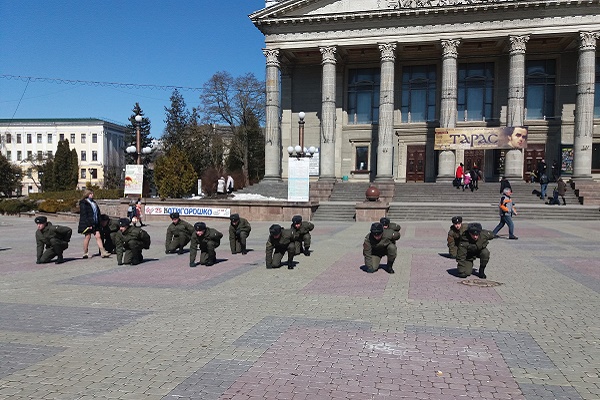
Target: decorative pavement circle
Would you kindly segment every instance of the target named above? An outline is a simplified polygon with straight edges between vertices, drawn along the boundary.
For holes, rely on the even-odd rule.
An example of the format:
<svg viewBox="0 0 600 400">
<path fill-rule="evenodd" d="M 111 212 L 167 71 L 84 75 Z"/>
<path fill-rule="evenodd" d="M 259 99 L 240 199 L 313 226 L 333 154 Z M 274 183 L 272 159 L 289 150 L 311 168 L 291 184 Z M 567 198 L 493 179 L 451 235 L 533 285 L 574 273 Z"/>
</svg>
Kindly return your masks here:
<svg viewBox="0 0 600 400">
<path fill-rule="evenodd" d="M 503 283 L 498 282 L 494 281 L 479 279 L 468 279 L 458 282 L 461 284 L 469 286 L 480 287 L 493 287 L 503 285 Z"/>
</svg>

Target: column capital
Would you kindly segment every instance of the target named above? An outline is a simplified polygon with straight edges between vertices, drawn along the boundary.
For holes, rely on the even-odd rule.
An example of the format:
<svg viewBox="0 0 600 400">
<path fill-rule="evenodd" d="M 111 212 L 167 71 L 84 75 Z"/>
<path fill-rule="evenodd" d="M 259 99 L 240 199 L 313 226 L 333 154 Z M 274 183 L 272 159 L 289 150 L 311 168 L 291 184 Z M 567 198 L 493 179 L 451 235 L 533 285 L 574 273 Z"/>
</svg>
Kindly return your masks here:
<svg viewBox="0 0 600 400">
<path fill-rule="evenodd" d="M 381 61 L 390 61 L 394 62 L 396 57 L 395 51 L 396 49 L 396 44 L 397 43 L 394 42 L 390 43 L 382 43 L 378 44 L 379 49 L 381 54 Z"/>
<path fill-rule="evenodd" d="M 441 41 L 443 57 L 446 58 L 457 58 L 458 54 L 457 51 L 458 47 L 460 44 L 460 39 L 446 39 Z"/>
<path fill-rule="evenodd" d="M 329 46 L 327 47 L 320 47 L 319 49 L 322 55 L 322 64 L 336 64 L 336 53 L 337 47 L 333 46 Z"/>
<path fill-rule="evenodd" d="M 522 36 L 511 36 L 509 37 L 510 45 L 510 53 L 511 55 L 516 54 L 524 54 L 526 50 L 526 44 L 528 41 L 530 37 L 529 35 L 524 35 Z"/>
<path fill-rule="evenodd" d="M 269 67 L 278 67 L 280 66 L 279 53 L 279 49 L 263 49 L 263 53 L 267 59 L 266 64 Z"/>
<path fill-rule="evenodd" d="M 596 48 L 596 44 L 597 40 L 600 36 L 600 33 L 596 32 L 579 32 L 579 49 L 582 50 L 595 50 Z"/>
</svg>

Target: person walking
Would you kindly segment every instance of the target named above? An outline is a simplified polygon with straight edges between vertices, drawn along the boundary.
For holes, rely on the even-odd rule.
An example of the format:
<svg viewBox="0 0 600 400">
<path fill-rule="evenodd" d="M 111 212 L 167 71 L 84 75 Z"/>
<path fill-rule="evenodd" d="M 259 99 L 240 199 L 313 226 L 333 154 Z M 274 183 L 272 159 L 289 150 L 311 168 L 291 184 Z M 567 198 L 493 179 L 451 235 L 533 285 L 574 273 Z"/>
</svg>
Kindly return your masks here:
<svg viewBox="0 0 600 400">
<path fill-rule="evenodd" d="M 234 190 L 234 180 L 232 176 L 228 174 L 226 184 L 226 188 L 227 194 L 231 194 Z"/>
<path fill-rule="evenodd" d="M 266 243 L 265 250 L 265 261 L 267 269 L 278 268 L 281 266 L 281 262 L 286 251 L 288 255 L 288 259 L 287 263 L 288 269 L 294 269 L 293 259 L 295 252 L 295 245 L 294 236 L 291 229 L 283 229 L 279 224 L 272 224 L 269 229 L 269 236 Z"/>
<path fill-rule="evenodd" d="M 500 193 L 502 194 L 504 193 L 504 189 L 508 188 L 512 190 L 511 185 L 507 178 L 504 176 L 502 176 L 500 182 Z"/>
<path fill-rule="evenodd" d="M 394 230 L 389 236 L 384 234 L 384 226 L 380 223 L 373 223 L 370 228 L 370 232 L 365 238 L 363 244 L 363 252 L 365 268 L 368 273 L 373 273 L 377 271 L 382 258 L 387 257 L 386 271 L 390 274 L 394 274 L 393 265 L 397 255 L 397 248 L 394 242 L 400 238 L 400 233 Z"/>
<path fill-rule="evenodd" d="M 540 199 L 541 199 L 545 201 L 546 199 L 546 194 L 549 181 L 549 179 L 546 173 L 545 172 L 540 175 L 539 179 L 540 185 Z"/>
<path fill-rule="evenodd" d="M 471 191 L 478 190 L 478 183 L 481 178 L 481 171 L 477 166 L 475 163 L 469 172 L 469 173 L 471 177 Z"/>
<path fill-rule="evenodd" d="M 490 258 L 490 253 L 487 247 L 489 241 L 495 239 L 495 234 L 487 230 L 483 230 L 480 223 L 470 223 L 465 231 L 463 231 L 460 237 L 460 242 L 457 253 L 457 276 L 460 278 L 468 278 L 473 272 L 473 264 L 476 258 L 480 258 L 480 265 L 478 271 L 479 278 L 486 279 L 485 270 Z"/>
<path fill-rule="evenodd" d="M 311 235 L 310 233 L 314 228 L 314 224 L 307 221 L 303 221 L 301 215 L 295 215 L 292 219 L 291 229 L 295 240 L 295 254 L 303 254 L 306 256 L 310 256 Z"/>
<path fill-rule="evenodd" d="M 563 179 L 559 176 L 558 180 L 557 181 L 557 190 L 558 194 L 562 199 L 563 205 L 566 206 L 565 195 L 567 190 L 567 186 Z"/>
<path fill-rule="evenodd" d="M 172 221 L 169 225 L 167 229 L 165 243 L 165 254 L 171 254 L 176 253 L 180 255 L 184 253 L 184 248 L 190 241 L 194 233 L 195 233 L 194 228 L 191 224 L 181 219 L 179 212 L 173 212 L 169 215 Z"/>
<path fill-rule="evenodd" d="M 561 172 L 560 166 L 557 161 L 558 160 L 554 160 L 551 167 L 552 180 L 553 182 L 557 182 Z"/>
<path fill-rule="evenodd" d="M 511 196 L 513 191 L 509 188 L 505 188 L 499 204 L 499 211 L 500 221 L 498 225 L 494 228 L 493 233 L 496 238 L 498 233 L 506 224 L 508 226 L 509 232 L 509 239 L 517 241 L 518 237 L 514 235 L 514 225 L 512 220 L 512 216 L 517 214 L 516 207 L 515 209 Z"/>
<path fill-rule="evenodd" d="M 229 236 L 230 248 L 232 254 L 236 254 L 241 253 L 242 255 L 246 255 L 248 251 L 246 246 L 248 237 L 251 231 L 251 226 L 247 219 L 241 217 L 236 213 L 230 216 Z"/>
<path fill-rule="evenodd" d="M 220 177 L 217 182 L 217 195 L 222 195 L 226 194 L 226 182 L 224 178 L 225 177 Z"/>
<path fill-rule="evenodd" d="M 100 255 L 105 258 L 110 256 L 110 252 L 106 251 L 103 244 L 100 232 L 100 215 L 101 215 L 99 207 L 93 198 L 95 193 L 91 190 L 87 189 L 83 191 L 83 196 L 79 203 L 79 208 L 80 212 L 78 228 L 78 233 L 84 234 L 83 247 L 83 259 L 87 259 L 89 256 L 89 245 L 92 235 L 94 236 L 99 249 Z"/>
<path fill-rule="evenodd" d="M 120 218 L 118 223 L 119 225 L 119 232 L 115 235 L 115 239 L 117 262 L 118 266 L 125 264 L 137 265 L 143 262 L 143 257 L 142 250 L 150 248 L 151 241 L 151 237 L 145 230 L 131 225 L 129 218 Z"/>
<path fill-rule="evenodd" d="M 464 167 L 463 163 L 460 163 L 458 167 L 456 168 L 455 177 L 457 183 L 456 188 L 459 189 L 463 184 L 464 171 Z"/>
<path fill-rule="evenodd" d="M 195 233 L 192 237 L 190 245 L 190 267 L 196 267 L 196 262 L 197 250 L 200 249 L 200 265 L 213 266 L 216 262 L 216 250 L 214 250 L 220 246 L 220 241 L 224 234 L 213 228 L 209 228 L 204 222 L 196 222 L 194 226 Z"/>
<path fill-rule="evenodd" d="M 56 258 L 55 264 L 60 264 L 64 262 L 63 253 L 67 248 L 72 235 L 72 229 L 68 227 L 56 225 L 52 225 L 45 216 L 37 216 L 34 221 L 37 225 L 36 235 L 35 233 L 37 251 L 36 264 L 41 264 L 50 263 L 55 256 Z"/>
</svg>

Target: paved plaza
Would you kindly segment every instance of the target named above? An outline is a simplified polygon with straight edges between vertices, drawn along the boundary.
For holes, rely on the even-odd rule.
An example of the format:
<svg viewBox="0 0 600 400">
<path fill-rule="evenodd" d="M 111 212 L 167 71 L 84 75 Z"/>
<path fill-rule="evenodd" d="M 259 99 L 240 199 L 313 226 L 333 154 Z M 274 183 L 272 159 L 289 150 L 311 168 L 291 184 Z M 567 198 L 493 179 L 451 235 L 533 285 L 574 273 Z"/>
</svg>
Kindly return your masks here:
<svg viewBox="0 0 600 400">
<path fill-rule="evenodd" d="M 370 223 L 316 223 L 310 257 L 297 256 L 295 270 L 264 268 L 264 248 L 270 222 L 253 222 L 248 255 L 231 254 L 227 237 L 228 219 L 206 222 L 226 236 L 217 250 L 218 264 L 189 268 L 189 255 L 164 255 L 165 230 L 170 220 L 150 223 L 151 249 L 143 253 L 147 261 L 137 266 L 117 266 L 116 257 L 82 259 L 82 236 L 76 233 L 76 221 L 49 220 L 75 230 L 63 264 L 35 265 L 35 225 L 31 217 L 0 216 L 0 399 L 375 399 L 600 399 L 600 223 L 514 219 L 517 241 L 500 238 L 490 242 L 491 259 L 486 270 L 488 280 L 502 283 L 494 287 L 467 286 L 452 274 L 456 262 L 445 257 L 448 221 L 403 221 L 395 274 L 363 272 L 362 244 Z M 493 229 L 497 220 L 481 221 L 485 229 Z"/>
</svg>

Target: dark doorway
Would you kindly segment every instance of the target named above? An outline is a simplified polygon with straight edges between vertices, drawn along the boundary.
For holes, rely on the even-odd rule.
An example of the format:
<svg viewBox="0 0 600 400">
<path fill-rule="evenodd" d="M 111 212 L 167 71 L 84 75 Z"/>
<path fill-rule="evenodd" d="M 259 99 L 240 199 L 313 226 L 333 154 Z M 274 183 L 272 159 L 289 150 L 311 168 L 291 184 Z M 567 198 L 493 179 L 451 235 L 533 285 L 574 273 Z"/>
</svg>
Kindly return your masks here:
<svg viewBox="0 0 600 400">
<path fill-rule="evenodd" d="M 464 165 L 465 171 L 469 171 L 475 164 L 483 173 L 484 169 L 484 150 L 464 150 Z"/>
<path fill-rule="evenodd" d="M 413 145 L 411 146 L 407 146 L 407 163 L 406 178 L 407 182 L 424 182 L 425 174 L 426 145 Z"/>
<path fill-rule="evenodd" d="M 538 162 L 545 158 L 545 144 L 528 144 L 527 148 L 524 150 L 525 154 L 524 159 L 524 169 L 523 173 L 525 181 L 530 181 L 531 172 L 537 169 Z"/>
</svg>

